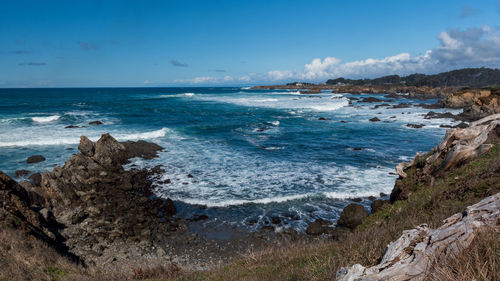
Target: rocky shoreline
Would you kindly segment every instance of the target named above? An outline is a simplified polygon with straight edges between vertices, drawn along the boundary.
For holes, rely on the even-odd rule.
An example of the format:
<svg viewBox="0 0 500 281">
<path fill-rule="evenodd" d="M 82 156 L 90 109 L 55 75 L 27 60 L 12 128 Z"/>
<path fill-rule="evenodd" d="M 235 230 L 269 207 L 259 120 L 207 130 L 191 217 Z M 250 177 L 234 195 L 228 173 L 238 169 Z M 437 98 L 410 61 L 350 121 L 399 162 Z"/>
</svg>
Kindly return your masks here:
<svg viewBox="0 0 500 281">
<path fill-rule="evenodd" d="M 172 200 L 159 198 L 153 195 L 154 184 L 151 179 L 157 174 L 163 172 L 159 165 L 150 170 L 132 168 L 126 171 L 123 167 L 131 158 L 138 157 L 146 159 L 153 159 L 163 148 L 155 144 L 142 141 L 120 143 L 108 134 L 104 134 L 96 143 L 83 136 L 78 147 L 80 152 L 72 156 L 62 167 L 58 166 L 51 171 L 31 175 L 29 180 L 24 180 L 18 183 L 0 171 L 0 195 L 5 207 L 0 213 L 3 222 L 31 236 L 35 236 L 57 249 L 60 253 L 85 266 L 104 268 L 120 272 L 131 272 L 135 269 L 154 264 L 176 264 L 187 270 L 197 270 L 210 268 L 228 262 L 250 251 L 256 251 L 267 247 L 308 238 L 294 231 L 287 231 L 277 234 L 274 230 L 264 229 L 260 232 L 254 233 L 233 228 L 227 225 L 207 226 L 203 224 L 203 218 L 183 219 L 175 217 L 176 208 Z M 221 231 L 225 235 L 216 235 Z"/>
<path fill-rule="evenodd" d="M 440 87 L 418 86 L 384 85 L 375 85 L 369 86 L 313 84 L 301 85 L 293 84 L 295 85 L 284 85 L 256 86 L 251 89 L 280 90 L 296 90 L 305 95 L 310 94 L 333 93 L 342 94 L 346 93 L 355 95 L 368 94 L 382 95 L 386 98 L 395 99 L 407 98 L 423 100 L 438 99 L 437 103 L 431 105 L 425 104 L 418 105 L 427 109 L 449 108 L 454 109 L 463 109 L 462 113 L 458 115 L 449 115 L 446 117 L 430 117 L 433 118 L 451 118 L 461 121 L 474 121 L 492 114 L 500 113 L 500 89 L 496 88 L 467 89 L 456 87 Z M 373 98 L 348 98 L 352 101 L 353 99 L 370 103 L 384 101 Z M 398 108 L 409 107 L 407 104 L 399 103 Z"/>
<path fill-rule="evenodd" d="M 18 183 L 0 171 L 0 197 L 4 205 L 0 212 L 0 218 L 4 224 L 43 241 L 68 258 L 84 266 L 104 268 L 114 271 L 132 273 L 135 269 L 154 264 L 175 264 L 187 270 L 202 270 L 225 264 L 251 252 L 273 247 L 324 239 L 342 241 L 372 214 L 396 201 L 408 198 L 412 191 L 403 184 L 404 170 L 417 165 L 430 175 L 437 175 L 441 170 L 433 163 L 463 163 L 476 158 L 488 151 L 488 142 L 500 137 L 498 93 L 490 90 L 468 90 L 449 94 L 438 104 L 449 108 L 464 108 L 464 116 L 457 116 L 463 120 L 475 120 L 479 116 L 488 118 L 449 131 L 446 138 L 423 163 L 419 154 L 409 163 L 403 163 L 395 169 L 400 176 L 391 194 L 380 194 L 380 198 L 366 198 L 372 201 L 370 214 L 363 206 L 356 204 L 362 198 L 351 198 L 353 202 L 345 207 L 336 223 L 319 219 L 309 224 L 304 235 L 293 230 L 278 231 L 274 226 L 266 226 L 259 232 L 250 232 L 225 225 L 204 225 L 202 216 L 185 219 L 176 217 L 176 205 L 171 199 L 156 197 L 152 191 L 156 188 L 152 179 L 163 172 L 161 165 L 151 169 L 123 168 L 133 158 L 154 159 L 163 148 L 153 143 L 143 141 L 133 142 L 119 142 L 108 134 L 104 134 L 96 143 L 83 136 L 78 147 L 79 153 L 73 155 L 62 167 L 58 166 L 51 171 L 31 174 L 28 179 Z M 425 118 L 451 118 L 446 114 L 431 112 Z M 35 155 L 26 161 L 32 163 L 44 160 L 43 156 Z M 16 176 L 25 177 L 31 173 L 26 170 L 18 170 Z M 375 98 L 364 98 L 362 102 L 384 102 Z M 474 143 L 474 147 L 468 147 L 463 141 Z M 217 232 L 224 232 L 224 238 L 218 238 Z"/>
</svg>

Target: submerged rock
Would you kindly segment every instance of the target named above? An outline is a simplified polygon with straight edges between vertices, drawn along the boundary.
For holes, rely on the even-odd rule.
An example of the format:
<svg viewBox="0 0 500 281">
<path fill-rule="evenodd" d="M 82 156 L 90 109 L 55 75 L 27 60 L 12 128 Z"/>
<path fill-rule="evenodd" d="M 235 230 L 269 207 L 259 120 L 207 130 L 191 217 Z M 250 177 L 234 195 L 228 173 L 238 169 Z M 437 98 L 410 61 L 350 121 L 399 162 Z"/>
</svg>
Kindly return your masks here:
<svg viewBox="0 0 500 281">
<path fill-rule="evenodd" d="M 377 122 L 381 121 L 379 118 L 375 117 L 368 120 L 372 122 Z"/>
<path fill-rule="evenodd" d="M 47 159 L 44 156 L 40 155 L 36 155 L 28 157 L 26 162 L 29 163 L 37 163 L 45 161 Z"/>
<path fill-rule="evenodd" d="M 90 124 L 88 125 L 101 125 L 104 123 L 100 121 L 92 121 L 88 123 Z"/>
</svg>

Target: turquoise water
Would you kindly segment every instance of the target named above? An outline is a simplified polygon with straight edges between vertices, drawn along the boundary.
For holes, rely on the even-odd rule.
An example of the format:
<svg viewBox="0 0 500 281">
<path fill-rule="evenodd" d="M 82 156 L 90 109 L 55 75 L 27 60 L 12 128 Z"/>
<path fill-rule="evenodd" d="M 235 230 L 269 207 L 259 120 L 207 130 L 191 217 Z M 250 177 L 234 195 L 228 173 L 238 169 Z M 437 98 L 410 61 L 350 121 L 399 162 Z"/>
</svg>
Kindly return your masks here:
<svg viewBox="0 0 500 281">
<path fill-rule="evenodd" d="M 162 164 L 166 172 L 162 179 L 170 179 L 172 183 L 160 185 L 156 195 L 173 198 L 179 210 L 179 217 L 190 218 L 194 213 L 207 214 L 210 218 L 207 222 L 219 222 L 254 229 L 271 222 L 271 217 L 279 217 L 283 227 L 293 227 L 302 231 L 308 222 L 317 218 L 336 219 L 349 198 L 390 193 L 394 183 L 394 166 L 400 161 L 409 159 L 418 151 L 427 151 L 438 143 L 446 131 L 438 125 L 444 123 L 453 124 L 451 120 L 429 120 L 422 118 L 428 110 L 417 107 L 396 109 L 374 108 L 377 103 L 349 103 L 348 98 L 354 95 L 325 93 L 318 95 L 303 95 L 293 91 L 252 90 L 244 88 L 89 88 L 85 89 L 0 89 L 0 169 L 11 175 L 18 169 L 42 171 L 64 163 L 72 153 L 76 153 L 80 134 L 97 141 L 101 134 L 109 132 L 119 140 L 150 140 L 165 147 L 159 158 L 149 161 L 135 160 L 134 165 L 149 167 Z M 28 165 L 25 161 L 27 156 L 41 154 L 48 158 L 44 162 Z M 406 127 L 407 123 L 426 124 L 421 130 Z M 89 126 L 88 122 L 102 120 L 103 126 Z M 416 104 L 423 101 L 402 99 L 397 101 Z M 371 117 L 378 117 L 382 122 L 368 122 Z M 64 129 L 69 125 L 83 126 L 83 128 Z M 362 203 L 368 206 L 370 201 L 365 199 Z"/>
</svg>

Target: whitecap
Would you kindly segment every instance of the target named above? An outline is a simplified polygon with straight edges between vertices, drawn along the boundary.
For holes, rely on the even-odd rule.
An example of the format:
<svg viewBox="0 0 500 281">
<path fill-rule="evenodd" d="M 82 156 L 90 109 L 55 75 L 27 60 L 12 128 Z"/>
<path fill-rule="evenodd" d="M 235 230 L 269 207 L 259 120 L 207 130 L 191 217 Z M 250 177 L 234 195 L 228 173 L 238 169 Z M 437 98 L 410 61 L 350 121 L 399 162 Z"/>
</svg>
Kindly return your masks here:
<svg viewBox="0 0 500 281">
<path fill-rule="evenodd" d="M 54 115 L 50 116 L 38 117 L 34 117 L 30 118 L 33 119 L 31 120 L 37 123 L 45 123 L 55 121 L 59 119 L 61 117 L 58 115 Z"/>
<path fill-rule="evenodd" d="M 26 138 L 21 140 L 9 141 L 0 141 L 0 147 L 21 146 L 46 146 L 61 145 L 78 144 L 80 140 L 79 138 L 79 134 L 75 135 L 70 135 L 56 136 L 52 135 L 48 136 L 41 136 L 33 137 L 28 139 Z M 161 128 L 163 129 L 146 132 L 124 134 L 116 133 L 110 133 L 119 141 L 135 140 L 148 139 L 154 139 L 162 137 L 166 135 L 169 130 L 168 128 Z M 89 134 L 89 139 L 93 141 L 97 141 L 100 137 L 100 135 L 96 135 L 90 136 Z"/>
</svg>

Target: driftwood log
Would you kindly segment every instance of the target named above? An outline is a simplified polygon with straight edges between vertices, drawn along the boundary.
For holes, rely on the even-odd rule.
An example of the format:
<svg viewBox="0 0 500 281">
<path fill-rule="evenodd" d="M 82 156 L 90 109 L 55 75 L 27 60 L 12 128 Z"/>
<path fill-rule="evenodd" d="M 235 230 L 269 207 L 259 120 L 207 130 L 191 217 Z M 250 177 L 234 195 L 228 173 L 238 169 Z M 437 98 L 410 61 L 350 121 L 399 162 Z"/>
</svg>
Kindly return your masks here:
<svg viewBox="0 0 500 281">
<path fill-rule="evenodd" d="M 445 137 L 438 146 L 433 149 L 434 154 L 426 159 L 426 165 L 424 171 L 429 172 L 433 164 L 442 159 L 443 160 L 435 172 L 448 170 L 461 164 L 474 159 L 487 152 L 493 145 L 485 143 L 488 139 L 490 132 L 500 125 L 500 114 L 493 114 L 477 121 L 471 123 L 469 127 L 461 129 L 457 128 L 448 130 Z M 403 178 L 408 177 L 404 170 L 414 165 L 416 159 L 418 155 L 410 162 L 402 162 L 396 166 L 396 171 L 399 176 Z"/>
<path fill-rule="evenodd" d="M 404 231 L 399 239 L 389 244 L 381 262 L 373 267 L 367 268 L 359 264 L 346 268 L 341 268 L 337 274 L 337 280 L 343 281 L 370 280 L 402 281 L 409 280 L 425 280 L 431 272 L 435 261 L 469 246 L 479 229 L 491 228 L 498 233 L 500 229 L 498 222 L 500 218 L 500 192 L 484 199 L 478 203 L 468 207 L 464 212 L 453 215 L 444 221 L 444 225 L 437 229 L 429 229 L 426 224 L 413 229 Z"/>
</svg>

